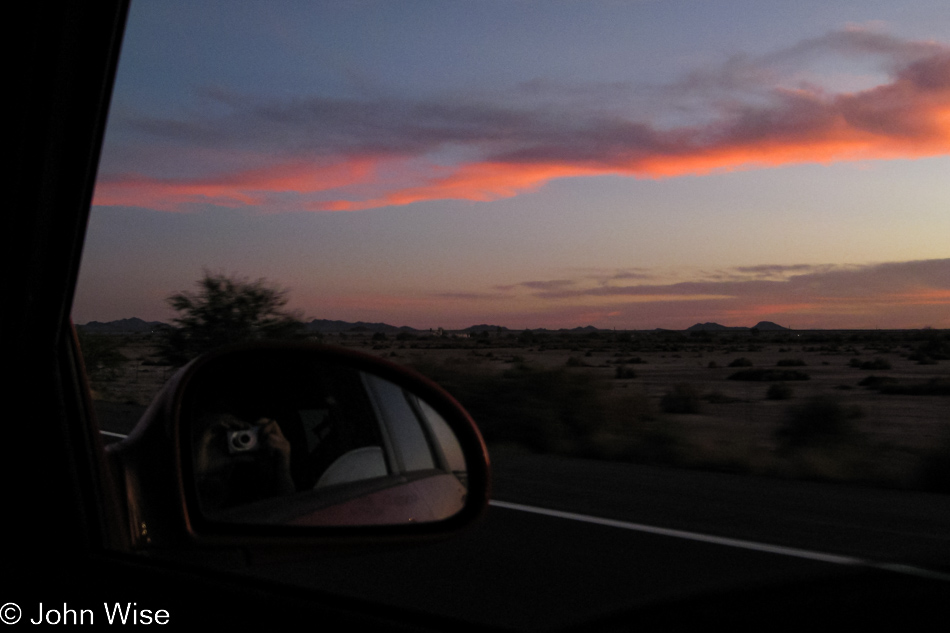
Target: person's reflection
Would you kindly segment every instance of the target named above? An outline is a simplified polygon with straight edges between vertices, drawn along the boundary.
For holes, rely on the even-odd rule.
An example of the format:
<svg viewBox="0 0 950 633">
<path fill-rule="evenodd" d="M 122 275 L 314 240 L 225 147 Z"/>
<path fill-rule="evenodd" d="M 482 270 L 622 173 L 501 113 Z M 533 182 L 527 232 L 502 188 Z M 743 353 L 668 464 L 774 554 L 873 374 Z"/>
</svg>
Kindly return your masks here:
<svg viewBox="0 0 950 633">
<path fill-rule="evenodd" d="M 261 418 L 253 425 L 231 414 L 221 413 L 203 416 L 197 428 L 195 450 L 195 473 L 200 502 L 206 511 L 220 510 L 267 498 L 291 494 L 296 492 L 290 469 L 291 446 L 274 419 Z"/>
</svg>

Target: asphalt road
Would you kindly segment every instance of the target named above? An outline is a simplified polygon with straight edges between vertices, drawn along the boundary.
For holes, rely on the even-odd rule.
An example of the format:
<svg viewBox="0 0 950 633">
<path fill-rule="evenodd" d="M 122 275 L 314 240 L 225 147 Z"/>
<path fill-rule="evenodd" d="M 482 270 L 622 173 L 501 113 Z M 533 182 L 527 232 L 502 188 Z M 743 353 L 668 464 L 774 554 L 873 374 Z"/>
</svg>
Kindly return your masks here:
<svg viewBox="0 0 950 633">
<path fill-rule="evenodd" d="M 673 605 L 700 596 L 725 596 L 764 592 L 758 601 L 789 600 L 777 608 L 795 610 L 802 585 L 826 597 L 852 577 L 886 582 L 860 594 L 901 601 L 945 595 L 950 605 L 950 496 L 794 481 L 545 456 L 498 450 L 493 453 L 493 504 L 482 521 L 464 533 L 436 543 L 254 566 L 252 575 L 488 625 L 533 630 L 577 626 L 650 605 Z M 128 429 L 103 425 L 107 431 L 122 433 Z M 907 595 L 896 598 L 894 586 Z"/>
<path fill-rule="evenodd" d="M 495 451 L 493 499 L 673 529 L 847 556 L 879 562 L 913 565 L 950 572 L 950 495 L 778 479 L 591 460 L 574 459 Z"/>
<path fill-rule="evenodd" d="M 878 574 L 883 580 L 879 594 L 893 600 L 895 586 L 913 596 L 950 593 L 950 497 L 798 482 L 789 482 L 592 461 L 512 454 L 496 458 L 494 503 L 482 523 L 449 541 L 397 551 L 352 555 L 259 568 L 255 575 L 496 626 L 533 630 L 577 626 L 631 610 L 735 592 L 763 591 L 763 601 L 787 595 L 792 609 L 803 585 L 823 594 L 846 585 L 841 580 Z M 892 584 L 899 575 L 911 584 Z"/>
</svg>

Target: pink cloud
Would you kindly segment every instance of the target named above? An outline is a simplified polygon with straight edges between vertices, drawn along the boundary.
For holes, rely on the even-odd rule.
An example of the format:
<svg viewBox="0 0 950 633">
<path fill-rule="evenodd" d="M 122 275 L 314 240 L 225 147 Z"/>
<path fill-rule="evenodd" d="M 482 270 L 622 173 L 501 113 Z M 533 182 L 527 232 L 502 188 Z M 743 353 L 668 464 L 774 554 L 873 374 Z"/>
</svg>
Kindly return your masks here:
<svg viewBox="0 0 950 633">
<path fill-rule="evenodd" d="M 638 113 L 618 107 L 598 110 L 567 104 L 539 109 L 466 100 L 421 102 L 300 98 L 284 104 L 230 103 L 232 114 L 220 119 L 189 121 L 142 121 L 136 130 L 180 144 L 221 145 L 219 151 L 245 151 L 272 165 L 231 173 L 180 178 L 161 178 L 117 172 L 103 176 L 96 191 L 95 204 L 144 206 L 171 211 L 196 201 L 229 206 L 262 205 L 275 193 L 297 193 L 296 208 L 319 211 L 349 211 L 443 199 L 490 201 L 534 191 L 554 179 L 603 175 L 662 178 L 806 163 L 917 158 L 950 155 L 950 46 L 929 42 L 913 42 L 852 28 L 803 42 L 793 48 L 743 65 L 727 64 L 716 72 L 696 73 L 664 93 L 669 109 L 686 95 L 704 94 L 702 113 L 693 123 L 664 128 L 651 122 L 656 112 Z M 787 65 L 804 56 L 833 54 L 882 58 L 886 81 L 865 90 L 836 92 L 810 84 L 784 85 L 775 73 L 754 71 L 772 64 Z M 209 167 L 199 163 L 195 173 L 207 174 Z"/>
<path fill-rule="evenodd" d="M 369 157 L 342 160 L 332 164 L 318 165 L 296 162 L 214 176 L 187 178 L 158 178 L 137 174 L 101 178 L 97 181 L 93 204 L 104 206 L 135 206 L 167 211 L 181 210 L 186 204 L 209 203 L 227 207 L 237 207 L 263 204 L 269 194 L 290 192 L 306 194 L 367 182 L 372 178 L 377 161 Z"/>
</svg>

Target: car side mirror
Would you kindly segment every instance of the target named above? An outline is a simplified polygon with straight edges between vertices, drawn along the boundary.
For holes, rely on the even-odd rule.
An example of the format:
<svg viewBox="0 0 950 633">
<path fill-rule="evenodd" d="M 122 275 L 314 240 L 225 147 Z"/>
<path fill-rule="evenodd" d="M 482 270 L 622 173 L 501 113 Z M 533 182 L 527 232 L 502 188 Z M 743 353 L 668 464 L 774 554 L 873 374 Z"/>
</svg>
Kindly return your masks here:
<svg viewBox="0 0 950 633">
<path fill-rule="evenodd" d="M 172 377 L 125 442 L 110 447 L 124 486 L 134 546 L 152 545 L 186 536 L 199 541 L 247 539 L 270 543 L 296 539 L 384 538 L 448 533 L 472 522 L 487 506 L 490 472 L 484 442 L 470 417 L 458 403 L 439 386 L 412 371 L 370 355 L 339 348 L 299 343 L 254 343 L 223 349 L 197 358 Z"/>
</svg>

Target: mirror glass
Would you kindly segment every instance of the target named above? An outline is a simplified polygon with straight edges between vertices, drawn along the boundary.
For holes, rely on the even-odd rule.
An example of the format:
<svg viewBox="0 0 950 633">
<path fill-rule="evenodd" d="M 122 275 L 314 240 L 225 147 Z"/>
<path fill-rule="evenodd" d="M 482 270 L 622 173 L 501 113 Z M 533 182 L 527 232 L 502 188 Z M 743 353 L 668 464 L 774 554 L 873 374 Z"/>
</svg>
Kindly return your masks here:
<svg viewBox="0 0 950 633">
<path fill-rule="evenodd" d="M 466 461 L 458 438 L 434 406 L 410 390 L 365 370 L 331 363 L 249 356 L 205 372 L 192 386 L 182 412 L 190 425 L 191 461 L 195 489 L 202 514 L 215 521 L 306 526 L 388 525 L 443 520 L 463 510 L 467 493 Z"/>
</svg>

